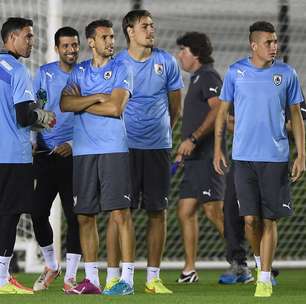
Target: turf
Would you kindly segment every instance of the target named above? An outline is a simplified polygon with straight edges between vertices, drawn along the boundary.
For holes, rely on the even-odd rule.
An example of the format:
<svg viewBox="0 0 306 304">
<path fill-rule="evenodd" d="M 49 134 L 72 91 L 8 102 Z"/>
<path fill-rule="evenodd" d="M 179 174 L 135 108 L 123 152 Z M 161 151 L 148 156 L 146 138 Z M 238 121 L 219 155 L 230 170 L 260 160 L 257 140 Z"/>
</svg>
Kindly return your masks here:
<svg viewBox="0 0 306 304">
<path fill-rule="evenodd" d="M 162 277 L 166 286 L 175 292 L 171 295 L 149 295 L 144 293 L 144 288 L 143 283 L 145 279 L 145 272 L 137 269 L 135 279 L 135 295 L 122 297 L 110 297 L 95 295 L 72 296 L 64 295 L 61 290 L 63 277 L 58 278 L 48 290 L 34 295 L 23 295 L 18 296 L 14 295 L 0 295 L 0 304 L 42 303 L 45 304 L 50 303 L 54 304 L 61 303 L 69 304 L 88 303 L 108 303 L 106 304 L 119 303 L 147 304 L 154 303 L 162 304 L 173 303 L 181 303 L 222 304 L 249 304 L 254 303 L 285 304 L 306 303 L 305 270 L 282 270 L 278 280 L 278 284 L 273 290 L 273 296 L 270 298 L 254 298 L 253 295 L 255 288 L 255 284 L 243 285 L 242 284 L 229 286 L 219 285 L 217 281 L 221 271 L 199 271 L 200 279 L 200 283 L 185 285 L 174 283 L 179 273 L 178 271 L 162 271 Z M 37 277 L 37 274 L 17 274 L 17 279 L 26 286 L 31 286 Z M 80 272 L 78 279 L 82 279 L 83 273 Z M 104 277 L 101 275 L 101 282 L 104 282 Z"/>
</svg>

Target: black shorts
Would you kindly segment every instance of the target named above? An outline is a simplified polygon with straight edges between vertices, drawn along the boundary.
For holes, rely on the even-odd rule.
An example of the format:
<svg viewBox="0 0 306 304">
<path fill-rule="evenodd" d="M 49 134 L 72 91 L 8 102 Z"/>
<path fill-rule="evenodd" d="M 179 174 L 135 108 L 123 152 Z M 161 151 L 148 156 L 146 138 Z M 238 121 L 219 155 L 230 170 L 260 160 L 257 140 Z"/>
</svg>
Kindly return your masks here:
<svg viewBox="0 0 306 304">
<path fill-rule="evenodd" d="M 73 168 L 72 156 L 64 157 L 54 154 L 50 155 L 47 153 L 45 154 L 39 154 L 35 156 L 33 164 L 34 168 L 35 182 L 34 200 L 35 208 L 34 215 L 38 216 L 45 215 L 49 216 L 53 201 L 59 192 L 62 203 L 73 205 L 72 178 L 72 166 Z"/>
<path fill-rule="evenodd" d="M 132 208 L 138 208 L 140 207 L 148 211 L 160 211 L 168 207 L 168 197 L 170 186 L 170 169 L 171 165 L 170 160 L 170 149 L 143 150 L 139 149 L 130 149 L 129 157 L 130 159 L 130 167 L 132 190 Z"/>
<path fill-rule="evenodd" d="M 289 166 L 287 162 L 259 162 L 235 161 L 235 171 L 234 169 L 235 180 L 240 216 L 245 216 L 249 215 L 258 216 L 265 219 L 276 219 L 289 216 L 292 214 L 292 206 L 290 194 L 289 177 Z"/>
<path fill-rule="evenodd" d="M 34 181 L 32 162 L 28 164 L 0 164 L 0 215 L 16 215 L 24 213 L 32 213 L 34 208 L 33 203 Z"/>
<path fill-rule="evenodd" d="M 108 154 L 76 156 L 73 157 L 73 184 L 74 206 L 74 212 L 77 214 L 97 214 L 102 211 L 109 211 L 130 208 L 131 202 L 130 193 L 129 170 L 129 164 L 128 153 L 110 153 Z"/>
<path fill-rule="evenodd" d="M 214 201 L 223 201 L 225 192 L 225 176 L 220 175 L 216 173 L 213 167 L 213 162 L 212 158 L 205 158 L 207 159 L 195 160 L 184 160 L 184 174 L 183 179 L 180 186 L 180 199 L 191 198 L 195 198 L 200 203 L 204 203 Z"/>
</svg>

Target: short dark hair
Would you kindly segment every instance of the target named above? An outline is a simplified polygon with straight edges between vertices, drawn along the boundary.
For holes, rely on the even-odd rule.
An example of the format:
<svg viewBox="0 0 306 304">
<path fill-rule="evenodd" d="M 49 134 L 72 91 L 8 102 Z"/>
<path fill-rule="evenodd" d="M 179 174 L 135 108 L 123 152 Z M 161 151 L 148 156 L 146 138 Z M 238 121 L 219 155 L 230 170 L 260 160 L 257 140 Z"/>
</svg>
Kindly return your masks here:
<svg viewBox="0 0 306 304">
<path fill-rule="evenodd" d="M 122 29 L 126 39 L 126 40 L 129 45 L 130 41 L 129 36 L 127 30 L 128 27 L 132 27 L 135 25 L 136 21 L 141 21 L 139 20 L 143 17 L 151 17 L 152 19 L 152 16 L 150 12 L 146 10 L 142 10 L 136 9 L 138 10 L 133 10 L 127 13 L 124 17 L 122 21 Z"/>
<path fill-rule="evenodd" d="M 4 43 L 6 43 L 8 38 L 9 34 L 15 31 L 21 30 L 25 27 L 30 26 L 32 27 L 33 26 L 33 22 L 31 19 L 27 19 L 19 17 L 11 17 L 7 19 L 7 21 L 2 25 L 1 32 L 1 37 Z"/>
<path fill-rule="evenodd" d="M 89 38 L 93 38 L 96 34 L 96 28 L 100 27 L 104 27 L 111 28 L 113 27 L 113 23 L 110 21 L 106 19 L 98 19 L 100 20 L 96 20 L 87 25 L 85 29 L 85 35 L 87 39 Z"/>
<path fill-rule="evenodd" d="M 200 63 L 202 64 L 213 63 L 214 61 L 213 57 L 211 56 L 213 51 L 213 48 L 211 42 L 209 38 L 205 33 L 197 32 L 188 32 L 181 36 L 176 40 L 177 45 L 181 45 L 187 47 L 189 47 L 191 52 L 194 56 L 197 56 Z"/>
<path fill-rule="evenodd" d="M 70 27 L 66 26 L 68 27 L 63 27 L 57 30 L 54 36 L 55 45 L 58 47 L 60 42 L 60 37 L 72 37 L 77 36 L 78 40 L 78 42 L 80 41 L 79 36 L 79 35 L 78 31 L 71 27 Z"/>
<path fill-rule="evenodd" d="M 275 33 L 275 29 L 273 25 L 273 24 L 270 23 L 265 21 L 258 21 L 249 26 L 249 40 L 251 43 L 252 39 L 252 34 L 257 31 L 262 32 Z"/>
</svg>

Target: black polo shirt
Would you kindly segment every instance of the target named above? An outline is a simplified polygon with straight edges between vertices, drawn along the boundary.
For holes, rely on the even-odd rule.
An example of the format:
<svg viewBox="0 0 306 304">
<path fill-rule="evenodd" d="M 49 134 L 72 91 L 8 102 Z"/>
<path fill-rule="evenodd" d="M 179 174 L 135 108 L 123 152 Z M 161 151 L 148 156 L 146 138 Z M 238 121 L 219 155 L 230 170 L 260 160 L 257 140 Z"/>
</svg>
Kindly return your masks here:
<svg viewBox="0 0 306 304">
<path fill-rule="evenodd" d="M 208 103 L 208 99 L 219 96 L 222 85 L 222 81 L 220 76 L 216 70 L 214 69 L 212 64 L 203 64 L 191 77 L 189 87 L 184 102 L 184 106 L 182 124 L 182 140 L 184 140 L 200 126 L 211 109 Z M 188 159 L 202 159 L 206 157 L 213 157 L 214 143 L 214 133 L 213 131 L 200 139 L 192 154 Z M 225 148 L 225 135 L 224 133 L 223 145 Z"/>
</svg>

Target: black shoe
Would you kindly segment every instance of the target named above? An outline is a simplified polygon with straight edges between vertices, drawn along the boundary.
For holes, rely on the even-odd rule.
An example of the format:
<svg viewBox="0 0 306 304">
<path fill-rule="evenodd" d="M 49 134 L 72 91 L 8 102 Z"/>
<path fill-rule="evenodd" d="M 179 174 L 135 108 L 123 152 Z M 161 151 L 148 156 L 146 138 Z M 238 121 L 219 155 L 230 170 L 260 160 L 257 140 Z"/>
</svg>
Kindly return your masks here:
<svg viewBox="0 0 306 304">
<path fill-rule="evenodd" d="M 199 281 L 199 278 L 196 272 L 197 271 L 192 271 L 185 275 L 183 272 L 179 275 L 181 276 L 176 280 L 176 282 L 181 283 L 195 283 Z"/>
</svg>

